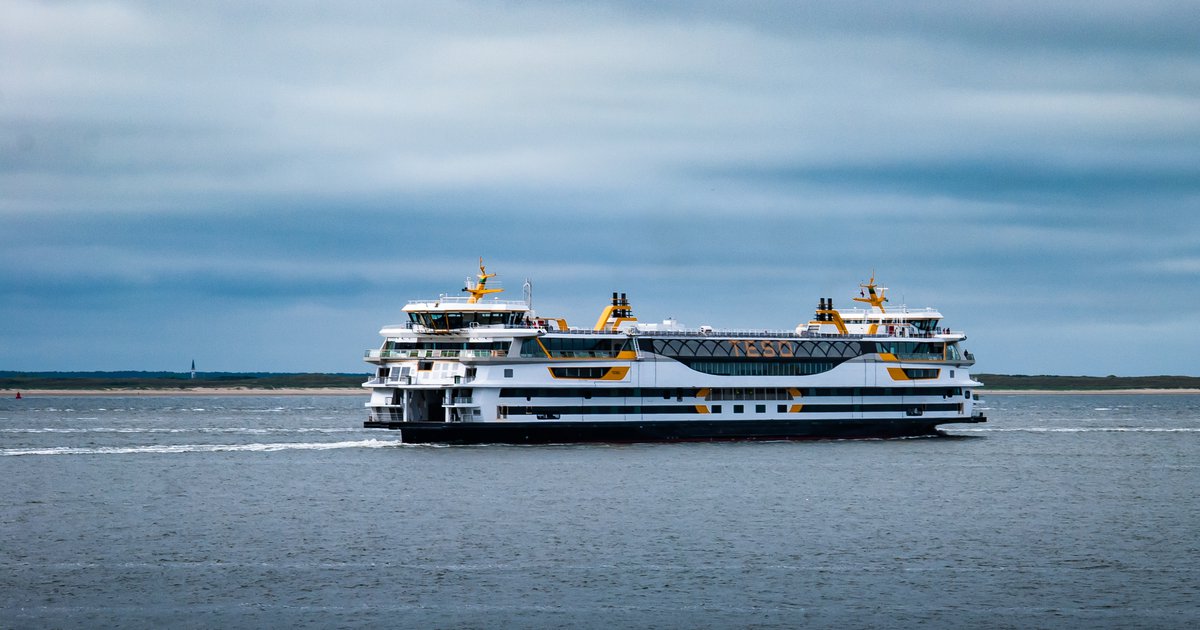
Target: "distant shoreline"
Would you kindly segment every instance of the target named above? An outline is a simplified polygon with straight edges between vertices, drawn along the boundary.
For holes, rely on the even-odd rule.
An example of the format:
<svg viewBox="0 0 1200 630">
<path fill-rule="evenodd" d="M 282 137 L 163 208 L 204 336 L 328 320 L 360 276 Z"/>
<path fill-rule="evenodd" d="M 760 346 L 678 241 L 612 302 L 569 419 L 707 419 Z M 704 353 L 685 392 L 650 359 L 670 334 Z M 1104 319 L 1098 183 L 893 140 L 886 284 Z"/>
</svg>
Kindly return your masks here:
<svg viewBox="0 0 1200 630">
<path fill-rule="evenodd" d="M 0 389 L 0 398 L 14 398 L 19 391 L 23 398 L 52 397 L 157 397 L 182 396 L 366 396 L 368 392 L 363 388 L 253 388 L 238 387 L 230 388 L 135 389 L 119 388 L 107 389 Z M 1013 395 L 1200 395 L 1200 389 L 1123 389 L 1095 390 L 999 389 L 977 388 L 977 392 L 983 397 L 994 395 L 1004 396 Z"/>
<path fill-rule="evenodd" d="M 157 397 L 180 396 L 367 396 L 367 390 L 360 388 L 209 388 L 155 389 L 128 389 L 124 388 L 104 389 L 0 389 L 0 398 L 14 398 L 18 392 L 25 398 L 48 397 Z"/>
<path fill-rule="evenodd" d="M 140 396 L 339 395 L 368 395 L 362 385 L 373 375 L 345 373 L 314 373 L 220 372 L 198 373 L 195 379 L 186 374 L 162 372 L 22 372 L 0 371 L 0 396 L 15 397 L 16 391 L 26 395 L 61 396 Z M 1161 375 L 1157 376 L 1085 376 L 1011 375 L 980 373 L 970 375 L 984 384 L 978 391 L 998 395 L 1035 394 L 1200 394 L 1200 376 Z"/>
</svg>

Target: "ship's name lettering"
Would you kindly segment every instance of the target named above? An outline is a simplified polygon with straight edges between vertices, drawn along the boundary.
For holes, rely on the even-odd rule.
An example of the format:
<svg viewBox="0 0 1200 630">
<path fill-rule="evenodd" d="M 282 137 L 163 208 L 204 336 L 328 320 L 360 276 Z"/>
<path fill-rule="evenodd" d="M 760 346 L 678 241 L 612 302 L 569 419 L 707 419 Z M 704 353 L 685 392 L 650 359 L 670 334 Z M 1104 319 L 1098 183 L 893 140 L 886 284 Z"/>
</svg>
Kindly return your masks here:
<svg viewBox="0 0 1200 630">
<path fill-rule="evenodd" d="M 733 349 L 732 356 L 740 356 L 766 358 L 779 357 L 795 357 L 795 347 L 792 342 L 776 340 L 727 340 Z"/>
</svg>

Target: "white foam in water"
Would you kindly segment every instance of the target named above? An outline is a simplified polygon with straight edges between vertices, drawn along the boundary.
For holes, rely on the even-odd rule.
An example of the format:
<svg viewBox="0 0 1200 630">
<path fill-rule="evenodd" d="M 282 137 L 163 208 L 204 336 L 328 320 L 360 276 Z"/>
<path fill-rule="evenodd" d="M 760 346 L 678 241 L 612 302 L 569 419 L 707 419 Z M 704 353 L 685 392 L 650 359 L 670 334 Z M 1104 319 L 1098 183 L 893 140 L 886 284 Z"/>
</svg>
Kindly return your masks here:
<svg viewBox="0 0 1200 630">
<path fill-rule="evenodd" d="M 99 427 L 65 428 L 44 427 L 42 428 L 0 428 L 0 433 L 15 433 L 26 434 L 49 433 L 74 434 L 87 433 L 110 433 L 133 434 L 145 433 L 149 434 L 160 433 L 176 434 L 190 432 L 212 434 L 260 434 L 283 433 L 322 433 L 326 434 L 354 432 L 362 432 L 362 428 L 332 427 L 292 428 L 274 427 L 206 427 L 184 428 L 122 427 Z"/>
<path fill-rule="evenodd" d="M 1080 433 L 1103 432 L 1149 432 L 1153 433 L 1162 432 L 1166 433 L 1189 432 L 1200 432 L 1200 427 L 1007 427 L 1003 428 L 955 428 L 951 430 L 956 433 L 965 432 L 1024 432 L 1047 433 Z"/>
<path fill-rule="evenodd" d="M 326 450 L 352 448 L 382 448 L 402 445 L 399 441 L 370 439 L 357 441 L 302 443 L 211 444 L 162 445 L 127 447 L 63 447 L 20 449 L 1 449 L 0 455 L 9 456 L 44 455 L 88 455 L 111 454 L 156 454 L 230 452 L 266 452 L 296 450 Z"/>
</svg>

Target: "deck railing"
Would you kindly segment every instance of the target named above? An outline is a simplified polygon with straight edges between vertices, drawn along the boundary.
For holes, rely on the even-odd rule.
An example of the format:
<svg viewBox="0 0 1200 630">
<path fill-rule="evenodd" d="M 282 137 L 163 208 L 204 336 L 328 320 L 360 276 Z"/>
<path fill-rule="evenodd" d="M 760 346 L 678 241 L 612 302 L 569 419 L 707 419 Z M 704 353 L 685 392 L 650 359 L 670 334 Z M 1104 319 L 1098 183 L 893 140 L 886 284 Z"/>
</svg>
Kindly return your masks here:
<svg viewBox="0 0 1200 630">
<path fill-rule="evenodd" d="M 447 350 L 415 349 L 393 350 L 370 349 L 365 352 L 364 357 L 368 359 L 413 358 L 486 358 L 507 356 L 507 350 Z"/>
</svg>

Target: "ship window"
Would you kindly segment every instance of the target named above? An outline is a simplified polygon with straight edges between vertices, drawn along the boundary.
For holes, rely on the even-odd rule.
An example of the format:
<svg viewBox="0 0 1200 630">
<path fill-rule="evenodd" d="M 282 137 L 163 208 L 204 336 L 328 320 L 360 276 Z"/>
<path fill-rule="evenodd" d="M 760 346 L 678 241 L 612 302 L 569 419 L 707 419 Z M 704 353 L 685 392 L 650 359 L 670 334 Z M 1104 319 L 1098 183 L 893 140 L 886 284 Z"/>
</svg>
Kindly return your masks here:
<svg viewBox="0 0 1200 630">
<path fill-rule="evenodd" d="M 513 369 L 509 368 L 505 368 L 507 369 L 504 369 L 504 377 L 507 378 L 512 378 L 513 376 Z"/>
<path fill-rule="evenodd" d="M 756 413 L 765 413 L 766 409 L 766 405 L 762 404 L 756 404 L 755 409 Z"/>
<path fill-rule="evenodd" d="M 700 361 L 684 360 L 683 363 L 694 370 L 708 374 L 726 376 L 791 376 L 817 374 L 831 370 L 835 366 L 835 362 L 829 361 L 806 361 L 802 362 L 784 361 Z"/>
<path fill-rule="evenodd" d="M 522 350 L 522 356 L 540 357 L 545 355 L 542 345 L 552 358 L 614 358 L 622 351 L 630 350 L 627 339 L 599 338 L 572 338 L 544 337 L 539 339 L 527 339 L 523 341 Z"/>
<path fill-rule="evenodd" d="M 789 389 L 783 388 L 712 388 L 705 397 L 706 400 L 714 401 L 729 400 L 791 400 L 793 397 Z M 697 395 L 691 393 L 688 395 Z"/>
<path fill-rule="evenodd" d="M 734 405 L 733 408 L 734 413 L 743 413 L 744 411 L 744 405 Z"/>
<path fill-rule="evenodd" d="M 559 368 L 550 368 L 552 375 L 556 378 L 574 378 L 597 379 L 604 377 L 610 369 L 606 367 L 569 367 Z"/>
<path fill-rule="evenodd" d="M 538 340 L 536 338 L 532 339 L 526 339 L 522 340 L 520 352 L 520 357 L 545 357 L 546 354 Z"/>
<path fill-rule="evenodd" d="M 780 413 L 785 413 L 787 409 L 787 406 L 783 404 L 779 404 L 778 406 L 777 404 L 777 412 Z"/>
<path fill-rule="evenodd" d="M 722 411 L 722 405 L 712 405 L 711 410 L 712 408 L 712 413 L 721 413 Z"/>
</svg>

